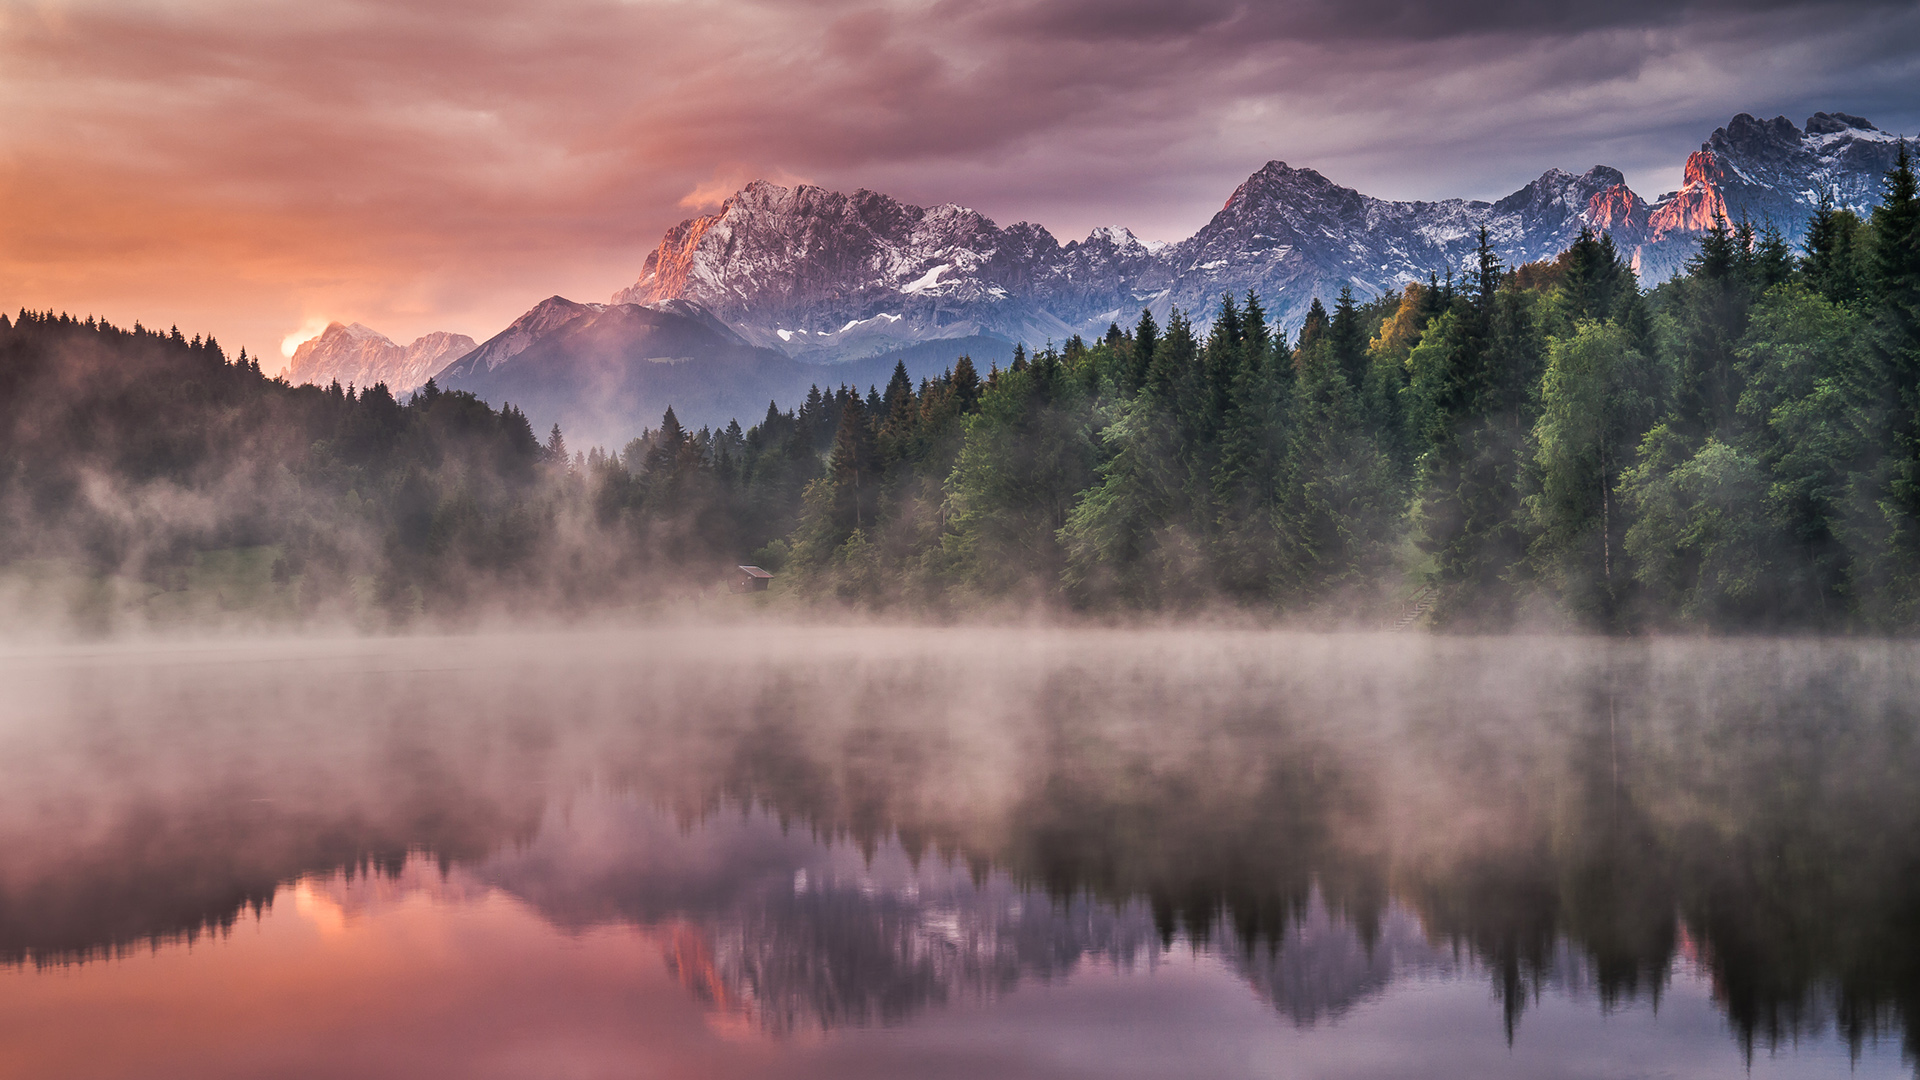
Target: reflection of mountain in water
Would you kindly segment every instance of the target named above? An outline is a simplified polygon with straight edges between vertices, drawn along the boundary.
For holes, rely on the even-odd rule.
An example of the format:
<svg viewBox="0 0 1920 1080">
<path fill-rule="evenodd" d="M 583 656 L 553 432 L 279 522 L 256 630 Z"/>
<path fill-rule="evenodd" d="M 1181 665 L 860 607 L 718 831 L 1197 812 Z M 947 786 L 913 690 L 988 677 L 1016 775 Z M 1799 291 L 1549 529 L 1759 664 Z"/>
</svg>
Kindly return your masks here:
<svg viewBox="0 0 1920 1080">
<path fill-rule="evenodd" d="M 1431 945 L 1417 917 L 1402 905 L 1391 906 L 1370 941 L 1349 921 L 1332 914 L 1316 890 L 1303 917 L 1274 942 L 1233 953 L 1234 966 L 1274 1007 L 1300 1027 L 1337 1019 L 1358 1004 L 1379 995 L 1397 978 L 1412 976 L 1450 978 L 1465 974 L 1469 966 L 1455 951 Z"/>
<path fill-rule="evenodd" d="M 1778 1045 L 1827 1023 L 1851 1041 L 1919 1029 L 1920 654 L 1911 643 L 1489 641 L 1295 635 L 864 633 L 751 638 L 677 631 L 650 636 L 381 644 L 378 660 L 264 656 L 260 664 L 12 664 L 0 707 L 0 962 L 61 963 L 224 925 L 301 877 L 361 864 L 391 875 L 412 851 L 524 900 L 559 928 L 633 924 L 671 936 L 673 964 L 708 999 L 777 1031 L 894 1022 L 926 1006 L 991 996 L 1092 963 L 1152 964 L 1167 947 L 1208 949 L 1302 1024 L 1336 1018 L 1400 978 L 1485 979 L 1513 1027 L 1535 993 L 1589 993 L 1603 1006 L 1658 997 L 1681 962 L 1699 964 L 1740 1041 Z"/>
<path fill-rule="evenodd" d="M 1210 941 L 1165 937 L 1149 906 L 1136 900 L 1115 905 L 1082 894 L 1058 900 L 1020 888 L 999 872 L 980 878 L 954 866 L 910 859 L 894 841 L 880 845 L 872 856 L 785 830 L 767 813 L 716 814 L 691 827 L 667 814 L 621 799 L 570 800 L 565 816 L 550 814 L 534 842 L 477 867 L 478 877 L 527 900 L 556 925 L 580 929 L 605 920 L 665 926 L 665 962 L 693 995 L 717 1010 L 741 1013 L 774 1034 L 901 1023 L 924 1009 L 1001 997 L 1028 980 L 1061 980 L 1087 962 L 1129 970 L 1157 963 L 1168 949 L 1213 952 L 1299 1027 L 1334 1020 L 1404 978 L 1484 978 L 1477 965 L 1451 947 L 1431 943 L 1416 913 L 1396 902 L 1367 931 L 1329 908 L 1318 888 L 1282 934 L 1248 942 L 1227 919 Z M 1578 987 L 1586 968 L 1574 950 L 1562 948 L 1529 989 Z"/>
<path fill-rule="evenodd" d="M 718 969 L 767 1028 L 780 1033 L 816 1028 L 898 1023 L 926 1008 L 967 1000 L 990 1001 L 1014 990 L 1023 979 L 1061 979 L 1090 957 L 1124 966 L 1158 955 L 1151 918 L 1138 906 L 1117 910 L 1081 899 L 1060 905 L 1034 903 L 1000 882 L 977 890 L 963 884 L 931 896 L 916 888 L 883 891 L 831 881 L 785 892 L 770 889 L 761 903 L 732 911 L 712 928 Z"/>
<path fill-rule="evenodd" d="M 968 871 L 932 860 L 911 860 L 897 843 L 885 843 L 870 858 L 847 843 L 832 844 L 786 829 L 767 813 L 716 814 L 693 826 L 625 799 L 570 800 L 564 816 L 550 812 L 536 840 L 474 868 L 478 878 L 523 898 L 556 925 L 574 929 L 611 921 L 670 926 L 666 959 L 692 993 L 719 1008 L 743 1011 L 773 1033 L 898 1023 L 929 1007 L 999 997 L 1026 979 L 1063 978 L 1088 956 L 1127 966 L 1161 951 L 1151 914 L 1140 904 L 1112 906 L 1083 898 L 1058 903 L 1028 894 L 997 873 L 976 882 Z"/>
</svg>

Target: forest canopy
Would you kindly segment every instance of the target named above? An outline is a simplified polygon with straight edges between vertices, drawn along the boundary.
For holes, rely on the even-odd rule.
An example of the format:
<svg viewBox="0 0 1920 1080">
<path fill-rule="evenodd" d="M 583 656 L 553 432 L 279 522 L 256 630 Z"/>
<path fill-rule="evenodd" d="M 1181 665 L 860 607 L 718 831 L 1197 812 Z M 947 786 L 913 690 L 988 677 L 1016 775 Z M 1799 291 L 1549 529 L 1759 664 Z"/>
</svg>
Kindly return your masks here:
<svg viewBox="0 0 1920 1080">
<path fill-rule="evenodd" d="M 173 593 L 299 620 L 337 614 L 372 626 L 503 610 L 601 610 L 715 589 L 737 562 L 773 569 L 787 601 L 944 612 L 1013 606 L 1089 612 L 1193 612 L 1228 607 L 1262 617 L 1497 631 L 1523 624 L 1621 632 L 1673 629 L 1910 632 L 1920 617 L 1920 208 L 1905 151 L 1868 218 L 1822 204 L 1797 252 L 1768 224 L 1717 222 L 1682 275 L 1644 291 L 1606 234 L 1586 233 L 1551 262 L 1503 267 L 1483 234 L 1473 265 L 1366 302 L 1343 289 L 1289 337 L 1252 294 L 1052 345 L 983 373 L 966 357 L 915 385 L 901 363 L 886 387 L 814 389 L 800 406 L 715 430 L 686 431 L 672 411 L 621 448 L 569 449 L 558 426 L 539 439 L 521 411 L 429 385 L 402 402 L 385 388 L 291 386 L 210 340 L 34 311 L 0 321 L 0 573 L 17 582 L 58 572 L 89 585 L 94 622 L 165 609 Z"/>
</svg>

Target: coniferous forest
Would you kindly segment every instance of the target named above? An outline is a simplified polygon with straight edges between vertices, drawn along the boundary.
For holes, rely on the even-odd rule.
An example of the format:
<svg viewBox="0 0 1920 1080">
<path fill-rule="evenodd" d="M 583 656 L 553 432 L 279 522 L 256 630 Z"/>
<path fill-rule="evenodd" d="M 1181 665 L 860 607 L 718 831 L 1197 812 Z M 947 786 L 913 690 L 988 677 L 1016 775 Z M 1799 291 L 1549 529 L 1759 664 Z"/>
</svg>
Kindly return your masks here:
<svg viewBox="0 0 1920 1080">
<path fill-rule="evenodd" d="M 1644 291 L 1607 236 L 1586 234 L 1553 261 L 1503 267 L 1482 234 L 1477 264 L 1374 301 L 1330 296 L 1294 334 L 1270 324 L 1253 294 L 1045 347 L 984 373 L 967 358 L 915 386 L 902 364 L 887 387 L 815 389 L 801 406 L 719 430 L 686 431 L 671 412 L 622 448 L 569 448 L 560 428 L 538 436 L 521 411 L 428 386 L 402 401 L 385 388 L 290 386 L 210 340 L 28 311 L 0 325 L 0 576 L 17 600 L 68 581 L 63 610 L 103 627 L 127 612 L 190 611 L 192 602 L 295 619 L 341 617 L 379 625 L 507 611 L 606 609 L 714 590 L 740 561 L 777 571 L 779 602 L 947 612 L 1001 608 L 1186 613 L 1230 607 L 1256 616 L 1481 630 L 1557 626 L 1621 633 L 1680 629 L 1910 632 L 1920 616 L 1920 203 L 1905 153 L 1870 216 L 1822 207 L 1797 251 L 1766 223 L 1719 223 L 1681 276 Z"/>
</svg>

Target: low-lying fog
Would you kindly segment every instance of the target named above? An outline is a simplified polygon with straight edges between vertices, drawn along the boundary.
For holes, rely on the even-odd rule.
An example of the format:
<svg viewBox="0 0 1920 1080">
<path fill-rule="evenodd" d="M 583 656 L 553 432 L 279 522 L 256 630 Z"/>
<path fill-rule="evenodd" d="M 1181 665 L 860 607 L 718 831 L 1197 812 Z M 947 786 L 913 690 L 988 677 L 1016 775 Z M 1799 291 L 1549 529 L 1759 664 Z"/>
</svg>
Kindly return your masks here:
<svg viewBox="0 0 1920 1080">
<path fill-rule="evenodd" d="M 839 1073 L 945 1066 L 1062 1076 L 1035 1040 L 1122 1006 L 1075 1006 L 1076 995 L 1153 987 L 1138 1023 L 1192 1036 L 1181 1009 L 1206 1002 L 1219 1023 L 1341 1070 L 1359 1036 L 1409 1049 L 1374 1071 L 1419 1076 L 1438 1052 L 1461 1068 L 1518 1074 L 1574 1068 L 1559 1052 L 1590 1037 L 1598 1073 L 1671 1066 L 1683 1048 L 1692 1074 L 1902 1068 L 1920 1008 L 1920 647 L 1904 643 L 1431 637 L 1209 631 L 683 627 L 628 632 L 14 649 L 0 663 L 0 1017 L 0 1059 L 76 1076 L 98 1051 L 51 1035 L 117 1001 L 140 963 L 182 963 L 181 972 L 303 970 L 288 944 L 262 954 L 288 912 L 329 912 L 335 929 L 417 974 L 433 950 L 394 929 L 425 912 L 507 912 L 576 952 L 523 946 L 491 974 L 428 979 L 414 993 L 481 1016 L 480 989 L 538 969 L 553 1001 L 570 1000 L 567 1038 L 584 1045 L 625 1021 L 588 1021 L 589 953 L 665 972 L 711 1045 L 666 1034 L 638 1049 L 713 1075 Z M 990 1064 L 954 1025 L 1008 1023 L 991 1003 L 1019 999 L 1030 1009 L 1029 1053 Z M 1455 988 L 1468 1023 L 1433 1037 L 1399 1016 L 1395 985 Z M 191 1064 L 180 1035 L 163 1052 L 129 1034 L 115 1052 L 145 1054 L 152 1074 L 241 1075 L 270 1058 Z M 1182 1067 L 1121 1043 L 1106 1047 L 1113 1073 Z M 312 1070 L 370 1068 L 313 1032 Z M 905 1026 L 890 1051 L 861 1041 L 867 1029 Z M 473 1020 L 495 1051 L 510 1029 Z M 377 1010 L 405 1034 L 396 996 Z M 575 1057 L 569 1077 L 612 1073 Z M 426 1067 L 396 1050 L 383 1068 Z M 252 1045 L 230 1025 L 219 1046 Z"/>
</svg>

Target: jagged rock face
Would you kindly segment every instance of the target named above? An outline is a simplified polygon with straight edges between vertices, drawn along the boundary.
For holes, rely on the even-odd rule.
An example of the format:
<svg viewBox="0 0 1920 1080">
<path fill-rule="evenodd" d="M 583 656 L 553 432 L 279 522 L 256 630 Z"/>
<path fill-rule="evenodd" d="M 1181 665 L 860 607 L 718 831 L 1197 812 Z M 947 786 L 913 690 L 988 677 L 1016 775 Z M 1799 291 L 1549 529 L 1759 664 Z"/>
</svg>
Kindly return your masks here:
<svg viewBox="0 0 1920 1080">
<path fill-rule="evenodd" d="M 1577 175 L 1554 169 L 1499 201 L 1382 201 L 1277 160 L 1250 176 L 1196 235 L 1176 244 L 1147 243 L 1125 229 L 1103 228 L 1064 246 L 1037 224 L 1000 225 L 960 206 L 916 207 L 873 193 L 752 183 L 711 214 L 669 230 L 636 283 L 603 305 L 549 297 L 479 347 L 456 335 L 430 335 L 404 350 L 362 326 L 334 326 L 295 355 L 295 374 L 409 389 L 437 371 L 440 385 L 523 407 L 540 430 L 559 420 L 575 444 L 619 445 L 671 405 L 689 426 L 758 418 L 770 399 L 792 406 L 811 384 L 884 385 L 897 357 L 915 378 L 941 372 L 963 351 L 982 363 L 1005 359 L 1012 346 L 1098 335 L 1113 321 L 1129 326 L 1145 306 L 1163 320 L 1176 305 L 1204 324 L 1225 295 L 1259 294 L 1274 321 L 1295 329 L 1315 296 L 1330 301 L 1345 284 L 1363 299 L 1471 265 L 1481 227 L 1507 265 L 1554 257 L 1587 228 L 1608 232 L 1649 285 L 1679 270 L 1718 215 L 1773 222 L 1796 244 L 1822 190 L 1857 212 L 1871 208 L 1899 141 L 1855 116 L 1818 113 L 1804 126 L 1738 116 L 1688 159 L 1681 188 L 1649 204 L 1606 165 Z M 394 352 L 428 354 L 440 342 L 444 359 L 392 361 Z"/>
<path fill-rule="evenodd" d="M 1717 220 L 1730 219 L 1722 189 L 1725 181 L 1725 172 L 1711 151 L 1703 150 L 1690 154 L 1684 169 L 1684 183 L 1680 190 L 1663 198 L 1658 208 L 1651 213 L 1648 224 L 1649 239 L 1662 239 L 1672 232 L 1697 233 L 1711 228 Z"/>
<path fill-rule="evenodd" d="M 1061 246 L 1041 227 L 1021 224 L 1003 230 L 976 211 L 956 206 L 915 207 L 864 189 L 849 195 L 805 185 L 789 188 L 756 181 L 728 200 L 716 214 L 683 223 L 669 232 L 647 260 L 639 282 L 614 296 L 616 304 L 692 300 L 735 327 L 749 341 L 804 358 L 880 351 L 892 344 L 994 331 L 1009 335 L 1063 334 L 1064 324 L 1019 298 L 1048 276 L 1049 262 L 1060 259 Z"/>
<path fill-rule="evenodd" d="M 435 331 L 403 347 L 358 322 L 345 325 L 334 321 L 319 336 L 300 345 L 293 355 L 287 378 L 295 384 L 310 383 L 323 386 L 333 382 L 364 388 L 383 382 L 397 395 L 420 387 L 448 363 L 472 350 L 476 343 L 464 335 Z"/>
<path fill-rule="evenodd" d="M 1548 257 L 1565 247 L 1589 221 L 1591 204 L 1625 183 L 1617 171 L 1600 166 L 1579 177 L 1555 170 L 1500 202 L 1386 202 L 1334 184 L 1316 172 L 1273 162 L 1248 179 L 1204 229 L 1180 245 L 1148 244 L 1124 229 L 1098 228 L 1084 240 L 1061 245 L 1043 228 L 1023 222 L 1002 229 L 976 212 L 954 207 L 918 208 L 866 191 L 845 195 L 814 188 L 751 184 L 712 216 L 684 223 L 667 233 L 636 284 L 615 296 L 615 302 L 691 301 L 704 305 L 750 340 L 808 360 L 867 356 L 920 341 L 987 334 L 1034 345 L 1076 334 L 1097 335 L 1111 322 L 1131 323 L 1144 306 L 1163 319 L 1174 305 L 1205 318 L 1225 293 L 1257 292 L 1282 322 L 1299 322 L 1314 296 L 1330 297 L 1346 282 L 1365 298 L 1467 262 L 1483 224 L 1509 262 Z"/>
<path fill-rule="evenodd" d="M 1838 206 L 1866 215 L 1879 200 L 1883 176 L 1893 167 L 1900 140 L 1859 117 L 1841 113 L 1815 113 L 1802 129 L 1783 116 L 1765 122 L 1743 113 L 1715 131 L 1687 161 L 1681 190 L 1664 195 L 1653 205 L 1646 234 L 1638 246 L 1624 244 L 1644 282 L 1658 281 L 1680 271 L 1696 249 L 1698 235 L 1722 215 L 1732 225 L 1746 220 L 1757 228 L 1776 227 L 1791 245 L 1803 241 L 1806 223 L 1824 193 Z"/>
<path fill-rule="evenodd" d="M 1713 133 L 1701 148 L 1712 153 L 1723 170 L 1718 182 L 1731 218 L 1771 224 L 1796 237 L 1824 192 L 1839 206 L 1865 215 L 1880 200 L 1882 179 L 1894 166 L 1901 138 L 1879 130 L 1862 118 L 1845 114 L 1816 113 L 1807 120 L 1804 132 L 1782 116 L 1763 122 L 1743 113 Z"/>
<path fill-rule="evenodd" d="M 1626 235 L 1640 235 L 1645 232 L 1650 218 L 1650 211 L 1646 203 L 1622 183 L 1596 194 L 1590 199 L 1586 212 L 1587 219 L 1593 228 L 1613 234 L 1616 238 Z"/>
<path fill-rule="evenodd" d="M 1316 172 L 1272 161 L 1244 182 L 1203 230 L 1175 245 L 1146 245 L 1124 229 L 1099 229 L 1085 240 L 1060 245 L 1043 227 L 1024 223 L 1001 228 L 976 212 L 955 206 L 916 208 L 866 190 L 847 195 L 807 186 L 788 189 L 756 181 L 712 214 L 669 231 L 635 285 L 615 296 L 616 302 L 692 301 L 705 306 L 749 340 L 804 359 L 831 360 L 873 355 L 917 342 L 984 335 L 1036 345 L 1077 333 L 1096 336 L 1111 322 L 1131 323 L 1143 306 L 1163 317 L 1176 305 L 1204 321 L 1225 294 L 1258 293 L 1278 321 L 1296 326 L 1315 295 L 1328 300 L 1347 284 L 1363 299 L 1468 266 L 1482 226 L 1507 264 L 1553 257 L 1587 227 L 1609 232 L 1649 285 L 1679 270 L 1717 216 L 1774 223 L 1794 243 L 1823 190 L 1840 205 L 1864 212 L 1877 200 L 1879 179 L 1892 166 L 1897 140 L 1859 117 L 1818 112 L 1801 129 L 1782 117 L 1762 122 L 1742 113 L 1712 135 L 1687 162 L 1682 188 L 1650 204 L 1629 189 L 1619 171 L 1600 165 L 1579 176 L 1554 169 L 1501 201 L 1391 202 L 1339 186 Z"/>
<path fill-rule="evenodd" d="M 1481 226 L 1508 264 L 1552 256 L 1572 241 L 1589 221 L 1589 209 L 1597 197 L 1623 184 L 1621 173 L 1603 166 L 1577 176 L 1554 169 L 1496 204 L 1477 201 L 1395 202 L 1376 199 L 1333 183 L 1314 171 L 1272 162 L 1251 177 L 1197 235 L 1172 249 L 1172 279 L 1161 301 L 1205 317 L 1225 294 L 1257 293 L 1282 323 L 1298 324 L 1315 295 L 1328 300 L 1346 283 L 1362 300 L 1394 290 L 1407 282 L 1465 267 L 1472 260 Z"/>
</svg>

